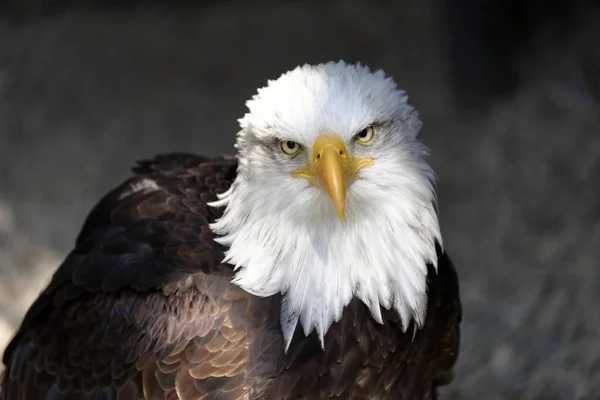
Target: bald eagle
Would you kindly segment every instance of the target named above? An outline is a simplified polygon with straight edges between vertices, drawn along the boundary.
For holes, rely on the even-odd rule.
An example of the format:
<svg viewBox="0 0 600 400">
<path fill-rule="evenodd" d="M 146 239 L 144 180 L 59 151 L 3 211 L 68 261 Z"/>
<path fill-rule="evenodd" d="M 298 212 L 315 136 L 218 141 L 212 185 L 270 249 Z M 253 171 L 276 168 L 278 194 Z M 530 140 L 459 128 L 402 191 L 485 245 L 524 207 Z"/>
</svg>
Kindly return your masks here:
<svg viewBox="0 0 600 400">
<path fill-rule="evenodd" d="M 0 390 L 1 400 L 303 399 L 436 399 L 437 386 L 451 382 L 458 354 L 461 313 L 457 273 L 443 248 L 437 214 L 433 171 L 424 160 L 428 150 L 416 139 L 421 123 L 403 91 L 381 71 L 341 62 L 297 67 L 271 82 L 247 103 L 249 111 L 240 121 L 236 157 L 207 158 L 185 153 L 164 154 L 136 164 L 132 177 L 105 195 L 90 212 L 72 250 L 27 313 L 3 357 L 5 368 Z"/>
</svg>

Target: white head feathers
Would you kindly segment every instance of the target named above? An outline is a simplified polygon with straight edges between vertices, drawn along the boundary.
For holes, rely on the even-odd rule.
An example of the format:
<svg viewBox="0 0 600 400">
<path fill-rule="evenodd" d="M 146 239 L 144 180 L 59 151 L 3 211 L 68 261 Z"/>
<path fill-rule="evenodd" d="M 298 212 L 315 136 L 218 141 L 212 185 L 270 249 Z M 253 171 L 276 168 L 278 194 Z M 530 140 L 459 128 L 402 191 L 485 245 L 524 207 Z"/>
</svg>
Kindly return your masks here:
<svg viewBox="0 0 600 400">
<path fill-rule="evenodd" d="M 213 206 L 226 207 L 223 217 L 211 226 L 221 244 L 229 246 L 225 260 L 234 265 L 237 272 L 234 282 L 256 296 L 268 296 L 281 292 L 284 299 L 281 315 L 282 329 L 287 349 L 299 320 L 307 336 L 314 328 L 322 340 L 330 325 L 341 317 L 343 308 L 356 296 L 369 307 L 375 320 L 382 323 L 380 307 L 395 310 L 401 317 L 405 331 L 413 318 L 419 327 L 424 321 L 427 302 L 426 285 L 427 263 L 437 264 L 435 241 L 442 245 L 435 204 L 432 171 L 423 158 L 428 151 L 416 140 L 421 123 L 415 110 L 407 104 L 407 96 L 381 71 L 373 73 L 365 66 L 338 62 L 297 68 L 272 81 L 247 103 L 250 112 L 241 119 L 237 143 L 239 163 L 237 178 L 230 189 Z M 346 221 L 340 219 L 327 192 L 291 174 L 311 161 L 313 143 L 322 133 L 334 133 L 342 139 L 351 156 L 373 158 L 374 163 L 361 169 L 346 191 Z M 365 147 L 355 142 L 355 135 L 367 126 L 376 126 L 376 138 Z M 304 149 L 292 158 L 281 151 L 281 140 L 296 142 Z"/>
</svg>

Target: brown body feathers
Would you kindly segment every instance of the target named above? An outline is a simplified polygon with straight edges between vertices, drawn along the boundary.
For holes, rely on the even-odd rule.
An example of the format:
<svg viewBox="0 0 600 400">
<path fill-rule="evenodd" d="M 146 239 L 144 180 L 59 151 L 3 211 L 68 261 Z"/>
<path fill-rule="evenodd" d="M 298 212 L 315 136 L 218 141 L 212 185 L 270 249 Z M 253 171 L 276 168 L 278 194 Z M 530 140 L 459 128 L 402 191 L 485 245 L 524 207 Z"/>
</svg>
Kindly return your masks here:
<svg viewBox="0 0 600 400">
<path fill-rule="evenodd" d="M 32 400 L 249 399 L 435 399 L 436 385 L 448 382 L 458 353 L 461 312 L 457 276 L 449 258 L 438 248 L 438 273 L 429 265 L 427 317 L 423 329 L 403 333 L 397 315 L 382 309 L 384 324 L 377 324 L 361 301 L 353 300 L 346 308 L 340 321 L 332 325 L 325 337 L 325 347 L 323 351 L 315 332 L 307 337 L 298 328 L 287 355 L 284 351 L 279 320 L 280 296 L 257 298 L 232 285 L 233 267 L 222 263 L 224 248 L 215 242 L 209 226 L 222 212 L 206 205 L 229 187 L 236 176 L 237 161 L 232 158 L 208 159 L 189 154 L 169 154 L 139 163 L 134 169 L 134 176 L 106 195 L 90 213 L 72 250 L 28 312 L 18 332 L 4 353 L 5 372 L 0 384 L 0 400 Z"/>
</svg>

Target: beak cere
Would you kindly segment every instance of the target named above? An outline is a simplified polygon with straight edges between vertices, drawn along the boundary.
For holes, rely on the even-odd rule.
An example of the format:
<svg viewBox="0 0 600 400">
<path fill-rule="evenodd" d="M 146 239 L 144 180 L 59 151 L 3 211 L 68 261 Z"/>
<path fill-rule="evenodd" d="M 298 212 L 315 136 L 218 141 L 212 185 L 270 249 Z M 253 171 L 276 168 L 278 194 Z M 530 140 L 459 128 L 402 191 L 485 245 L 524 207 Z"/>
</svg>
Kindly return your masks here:
<svg viewBox="0 0 600 400">
<path fill-rule="evenodd" d="M 317 181 L 329 195 L 341 220 L 345 220 L 345 201 L 348 182 L 351 176 L 351 168 L 345 144 L 339 136 L 335 135 L 326 134 L 320 136 L 315 142 L 313 148 L 313 162 L 315 169 Z"/>
</svg>

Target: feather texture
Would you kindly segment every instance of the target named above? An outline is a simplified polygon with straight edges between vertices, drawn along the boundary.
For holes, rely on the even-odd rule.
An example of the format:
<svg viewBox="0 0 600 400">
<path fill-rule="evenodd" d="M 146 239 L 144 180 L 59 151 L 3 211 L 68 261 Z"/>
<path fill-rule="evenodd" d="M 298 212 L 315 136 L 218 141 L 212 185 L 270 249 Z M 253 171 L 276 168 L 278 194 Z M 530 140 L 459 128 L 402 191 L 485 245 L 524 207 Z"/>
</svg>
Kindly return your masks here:
<svg viewBox="0 0 600 400">
<path fill-rule="evenodd" d="M 234 273 L 230 265 L 220 264 L 224 249 L 214 241 L 207 225 L 220 215 L 206 204 L 231 185 L 237 165 L 235 159 L 207 159 L 191 155 L 173 154 L 142 162 L 134 169 L 136 175 L 105 196 L 88 216 L 74 248 L 25 317 L 21 327 L 4 354 L 5 374 L 1 382 L 0 399 L 5 400 L 279 399 L 343 398 L 348 399 L 433 399 L 436 379 L 445 383 L 458 353 L 460 310 L 457 281 L 450 259 L 438 247 L 438 271 L 429 266 L 428 290 L 430 299 L 423 327 L 415 335 L 402 333 L 397 314 L 381 308 L 382 325 L 370 318 L 371 311 L 360 300 L 352 300 L 322 340 L 313 332 L 307 337 L 297 328 L 286 355 L 278 316 L 282 299 L 279 295 L 266 298 L 254 297 L 230 282 Z"/>
<path fill-rule="evenodd" d="M 342 62 L 300 67 L 267 84 L 248 104 L 250 111 L 240 122 L 236 157 L 207 158 L 181 153 L 163 155 L 137 163 L 132 177 L 105 195 L 90 212 L 72 250 L 28 312 L 2 358 L 6 368 L 0 383 L 0 400 L 203 400 L 392 399 L 435 400 L 437 386 L 450 382 L 458 351 L 462 315 L 456 271 L 443 249 L 436 209 L 432 170 L 424 160 L 427 150 L 416 138 L 421 122 L 404 93 L 380 71 Z M 310 149 L 325 132 L 335 138 L 334 158 L 345 185 L 345 221 L 340 220 L 326 191 Z M 369 125 L 375 133 L 368 145 L 355 139 Z M 283 154 L 281 144 L 291 141 L 301 149 L 296 155 Z M 311 172 L 297 177 L 298 169 Z"/>
</svg>

